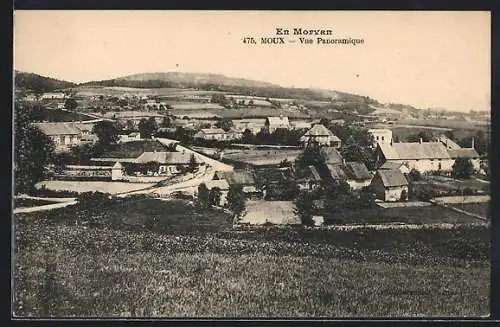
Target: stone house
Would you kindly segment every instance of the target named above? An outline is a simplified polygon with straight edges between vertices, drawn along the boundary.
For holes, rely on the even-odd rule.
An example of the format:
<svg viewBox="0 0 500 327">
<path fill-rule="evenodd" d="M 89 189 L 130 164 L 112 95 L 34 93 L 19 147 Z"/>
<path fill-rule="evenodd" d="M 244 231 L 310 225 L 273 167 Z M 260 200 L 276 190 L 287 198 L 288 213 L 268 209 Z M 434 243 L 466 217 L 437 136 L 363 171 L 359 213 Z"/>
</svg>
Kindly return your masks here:
<svg viewBox="0 0 500 327">
<path fill-rule="evenodd" d="M 371 188 L 376 195 L 377 198 L 386 202 L 391 202 L 403 200 L 408 200 L 409 184 L 407 178 L 398 170 L 378 170 L 375 175 L 371 182 Z"/>
<path fill-rule="evenodd" d="M 331 146 L 335 148 L 340 148 L 341 144 L 341 140 L 336 136 L 327 128 L 321 124 L 315 124 L 312 128 L 305 133 L 300 139 L 300 141 L 304 146 L 308 144 L 308 142 L 312 140 L 316 141 L 319 145 L 324 146 Z"/>
</svg>

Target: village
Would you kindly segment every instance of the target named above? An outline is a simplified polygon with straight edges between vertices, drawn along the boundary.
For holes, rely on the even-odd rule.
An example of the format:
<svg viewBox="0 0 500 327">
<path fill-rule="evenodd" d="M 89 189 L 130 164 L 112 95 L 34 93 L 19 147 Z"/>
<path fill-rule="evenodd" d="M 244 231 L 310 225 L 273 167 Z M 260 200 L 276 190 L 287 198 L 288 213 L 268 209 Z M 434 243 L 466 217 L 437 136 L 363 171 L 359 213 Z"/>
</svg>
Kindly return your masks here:
<svg viewBox="0 0 500 327">
<path fill-rule="evenodd" d="M 43 112 L 32 123 L 55 144 L 55 159 L 45 168 L 44 179 L 35 184 L 38 190 L 69 192 L 79 194 L 86 192 L 100 192 L 122 197 L 142 194 L 155 198 L 169 199 L 182 196 L 195 202 L 208 201 L 210 206 L 229 209 L 228 193 L 240 192 L 244 203 L 234 217 L 235 224 L 301 224 L 318 226 L 345 223 L 367 223 L 362 219 L 343 219 L 350 207 L 355 213 L 361 207 L 382 209 L 389 213 L 394 208 L 416 208 L 443 205 L 440 200 L 446 197 L 462 204 L 488 201 L 488 162 L 483 143 L 480 155 L 475 146 L 475 135 L 453 140 L 453 129 L 429 126 L 437 116 L 432 115 L 427 119 L 404 110 L 376 109 L 369 115 L 344 115 L 342 119 L 312 118 L 306 115 L 307 107 L 293 99 L 272 99 L 253 96 L 211 94 L 207 92 L 179 92 L 162 97 L 112 89 L 118 94 L 108 95 L 93 92 L 90 96 L 84 87 L 79 93 L 72 90 L 39 94 L 24 94 L 21 100 L 25 105 L 40 104 Z M 265 114 L 278 111 L 280 115 L 255 117 L 199 116 L 200 111 L 256 111 L 262 107 Z M 424 123 L 425 131 L 406 124 L 411 120 Z M 335 200 L 327 195 L 338 191 L 344 193 Z M 392 132 L 405 129 L 406 139 Z M 19 212 L 37 210 L 33 208 L 16 208 Z M 478 221 L 488 219 L 471 212 L 471 217 L 480 217 Z M 436 218 L 435 223 L 447 223 Z"/>
</svg>

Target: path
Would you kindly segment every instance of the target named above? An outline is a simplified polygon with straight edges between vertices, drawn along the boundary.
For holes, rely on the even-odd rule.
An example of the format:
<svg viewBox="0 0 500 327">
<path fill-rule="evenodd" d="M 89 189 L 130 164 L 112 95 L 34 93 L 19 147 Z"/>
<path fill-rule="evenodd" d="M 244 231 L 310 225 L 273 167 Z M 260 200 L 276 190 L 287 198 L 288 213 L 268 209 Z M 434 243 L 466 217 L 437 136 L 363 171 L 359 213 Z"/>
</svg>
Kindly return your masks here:
<svg viewBox="0 0 500 327">
<path fill-rule="evenodd" d="M 13 211 L 14 214 L 21 213 L 26 213 L 42 211 L 57 209 L 76 204 L 78 202 L 75 200 L 72 201 L 55 203 L 56 204 L 41 205 L 43 206 L 27 207 L 15 208 Z M 38 198 L 41 199 L 45 199 L 43 198 Z"/>
<path fill-rule="evenodd" d="M 204 162 L 208 165 L 213 167 L 217 171 L 233 171 L 233 166 L 228 165 L 199 153 L 181 145 L 181 144 L 177 143 L 176 151 L 186 153 L 194 154 L 196 159 Z M 179 142 L 171 139 L 163 138 L 156 138 L 159 142 L 167 146 L 174 142 Z"/>
</svg>

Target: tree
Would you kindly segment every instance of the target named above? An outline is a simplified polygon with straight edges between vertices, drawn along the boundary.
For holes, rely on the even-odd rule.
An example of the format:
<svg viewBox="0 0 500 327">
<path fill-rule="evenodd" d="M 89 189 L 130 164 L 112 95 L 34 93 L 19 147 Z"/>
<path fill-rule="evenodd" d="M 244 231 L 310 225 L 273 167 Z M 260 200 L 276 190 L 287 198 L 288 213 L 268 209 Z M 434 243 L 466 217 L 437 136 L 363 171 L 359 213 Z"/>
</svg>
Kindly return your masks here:
<svg viewBox="0 0 500 327">
<path fill-rule="evenodd" d="M 295 201 L 295 206 L 294 213 L 299 216 L 303 225 L 310 226 L 314 225 L 313 216 L 313 200 L 311 195 L 307 192 L 301 192 Z"/>
<path fill-rule="evenodd" d="M 245 195 L 241 186 L 231 185 L 227 196 L 228 203 L 231 210 L 237 215 L 238 215 L 244 211 L 245 207 Z"/>
<path fill-rule="evenodd" d="M 157 129 L 157 125 L 156 121 L 154 117 L 150 117 L 149 119 L 141 119 L 141 120 L 138 125 L 139 132 L 141 136 L 141 138 L 151 138 L 154 132 L 155 133 Z"/>
<path fill-rule="evenodd" d="M 401 193 L 400 200 L 401 201 L 406 201 L 408 198 L 408 193 L 404 188 Z"/>
<path fill-rule="evenodd" d="M 198 165 L 195 157 L 194 154 L 191 154 L 188 166 L 188 171 L 192 173 L 195 171 Z"/>
<path fill-rule="evenodd" d="M 118 129 L 115 123 L 108 121 L 100 121 L 95 124 L 93 128 L 93 133 L 97 135 L 98 139 L 98 145 L 105 148 L 112 144 L 115 144 L 118 140 Z"/>
<path fill-rule="evenodd" d="M 458 178 L 463 179 L 470 178 L 473 172 L 473 166 L 471 161 L 467 158 L 457 158 L 454 163 L 452 167 L 452 176 Z"/>
<path fill-rule="evenodd" d="M 408 175 L 411 181 L 420 181 L 422 178 L 421 174 L 418 170 L 414 169 L 412 169 L 409 173 Z"/>
<path fill-rule="evenodd" d="M 419 133 L 408 136 L 407 140 L 409 141 L 407 142 L 420 142 L 420 138 L 422 141 L 423 142 L 429 142 L 432 138 L 434 136 L 430 133 L 425 131 L 420 131 Z"/>
<path fill-rule="evenodd" d="M 214 187 L 210 190 L 209 195 L 209 203 L 210 205 L 219 206 L 222 194 L 221 191 L 222 190 L 218 187 Z"/>
<path fill-rule="evenodd" d="M 166 128 L 171 127 L 171 121 L 169 117 L 164 117 L 161 124 L 161 127 Z"/>
<path fill-rule="evenodd" d="M 72 111 L 73 111 L 77 108 L 78 104 L 76 100 L 72 98 L 68 98 L 65 102 L 64 107 L 69 110 Z"/>
<path fill-rule="evenodd" d="M 211 98 L 211 102 L 213 103 L 217 103 L 223 106 L 225 106 L 229 105 L 229 102 L 226 97 L 222 94 L 213 94 Z"/>
<path fill-rule="evenodd" d="M 126 122 L 126 126 L 125 126 L 128 132 L 129 131 L 133 131 L 135 128 L 134 122 L 131 120 L 127 120 Z"/>
<path fill-rule="evenodd" d="M 356 143 L 351 143 L 350 145 L 346 146 L 341 149 L 341 153 L 343 157 L 346 161 L 351 161 L 360 162 L 364 163 L 369 170 L 374 170 L 376 161 L 373 150 L 368 147 L 363 147 Z"/>
<path fill-rule="evenodd" d="M 232 126 L 233 128 L 233 123 L 231 119 L 227 118 L 220 118 L 215 124 L 215 126 L 222 129 L 227 132 L 228 131 L 229 131 Z"/>
<path fill-rule="evenodd" d="M 34 185 L 42 179 L 44 175 L 46 165 L 50 162 L 55 150 L 55 146 L 49 137 L 44 134 L 36 127 L 31 124 L 32 111 L 33 107 L 29 106 L 23 106 L 16 102 L 15 106 L 14 127 L 14 182 L 15 192 L 29 192 L 34 189 Z"/>
<path fill-rule="evenodd" d="M 247 143 L 247 144 L 255 142 L 254 141 L 254 136 L 251 130 L 247 128 L 247 129 L 244 130 L 242 137 L 242 143 Z"/>
<path fill-rule="evenodd" d="M 314 139 L 310 139 L 305 149 L 299 156 L 297 160 L 297 167 L 300 169 L 304 168 L 310 165 L 320 165 L 325 163 L 326 158 L 325 154 L 321 149 L 320 145 Z"/>
<path fill-rule="evenodd" d="M 198 186 L 198 204 L 203 208 L 207 208 L 209 204 L 209 191 L 205 183 L 203 183 Z"/>
</svg>

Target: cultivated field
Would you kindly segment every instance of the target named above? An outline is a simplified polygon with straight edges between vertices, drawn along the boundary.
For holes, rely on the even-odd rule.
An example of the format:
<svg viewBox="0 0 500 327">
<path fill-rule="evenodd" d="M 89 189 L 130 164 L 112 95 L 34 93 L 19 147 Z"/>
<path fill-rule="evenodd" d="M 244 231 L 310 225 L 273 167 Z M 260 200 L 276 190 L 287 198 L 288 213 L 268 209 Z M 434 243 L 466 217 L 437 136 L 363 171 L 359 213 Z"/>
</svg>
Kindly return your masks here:
<svg viewBox="0 0 500 327">
<path fill-rule="evenodd" d="M 490 205 L 489 201 L 484 203 L 472 203 L 456 204 L 452 204 L 453 207 L 482 216 L 486 218 L 486 217 L 491 218 Z"/>
<path fill-rule="evenodd" d="M 348 232 L 305 229 L 301 227 L 278 228 L 274 227 L 231 229 L 227 215 L 211 211 L 205 216 L 196 208 L 165 204 L 158 200 L 129 200 L 125 202 L 89 208 L 78 214 L 78 205 L 51 212 L 15 215 L 14 311 L 16 316 L 55 316 L 64 317 L 87 316 L 111 317 L 115 316 L 194 317 L 290 317 L 473 316 L 489 314 L 490 253 L 489 229 L 485 227 L 464 227 L 448 230 L 431 229 L 390 231 L 361 230 Z M 125 222 L 120 217 L 134 217 L 136 223 Z M 190 213 L 180 219 L 179 210 Z"/>
<path fill-rule="evenodd" d="M 43 188 L 54 191 L 65 191 L 81 193 L 88 192 L 100 192 L 114 194 L 139 190 L 153 186 L 155 184 L 139 183 L 113 182 L 93 181 L 72 181 L 52 180 L 39 182 L 34 186 L 39 189 Z"/>
<path fill-rule="evenodd" d="M 301 224 L 300 218 L 294 213 L 295 205 L 290 201 L 246 201 L 246 213 L 239 222 L 243 224 L 260 225 L 267 223 L 285 225 L 290 225 Z"/>
</svg>

